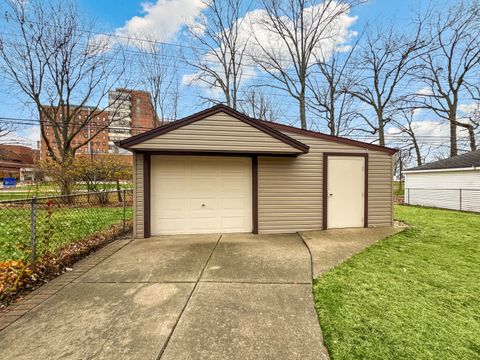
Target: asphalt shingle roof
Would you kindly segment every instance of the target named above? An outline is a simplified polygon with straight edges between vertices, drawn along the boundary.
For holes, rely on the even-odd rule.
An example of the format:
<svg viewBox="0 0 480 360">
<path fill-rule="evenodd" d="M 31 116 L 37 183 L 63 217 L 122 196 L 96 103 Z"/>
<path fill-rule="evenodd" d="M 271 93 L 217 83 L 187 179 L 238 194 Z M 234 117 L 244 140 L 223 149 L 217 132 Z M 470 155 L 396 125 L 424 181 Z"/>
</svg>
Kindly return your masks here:
<svg viewBox="0 0 480 360">
<path fill-rule="evenodd" d="M 454 157 L 433 162 L 429 163 L 416 167 L 408 169 L 408 171 L 413 170 L 425 170 L 448 169 L 464 168 L 473 167 L 480 167 L 480 150 L 476 150 L 460 155 Z"/>
</svg>

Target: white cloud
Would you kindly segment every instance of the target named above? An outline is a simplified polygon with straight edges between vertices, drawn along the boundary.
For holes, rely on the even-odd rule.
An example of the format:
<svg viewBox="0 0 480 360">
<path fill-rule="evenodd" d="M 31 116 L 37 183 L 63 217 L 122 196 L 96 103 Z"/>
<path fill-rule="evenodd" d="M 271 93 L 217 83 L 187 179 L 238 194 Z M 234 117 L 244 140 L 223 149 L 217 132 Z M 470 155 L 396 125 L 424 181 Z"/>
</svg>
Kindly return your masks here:
<svg viewBox="0 0 480 360">
<path fill-rule="evenodd" d="M 419 95 L 432 95 L 432 91 L 431 88 L 427 87 L 424 87 L 417 90 L 416 94 Z"/>
<path fill-rule="evenodd" d="M 270 30 L 269 27 L 264 25 L 269 22 L 267 11 L 260 9 L 251 12 L 247 14 L 245 23 L 249 24 L 246 30 L 246 34 L 255 34 L 255 41 L 252 41 L 252 47 L 250 51 L 252 54 L 256 53 L 261 55 L 262 51 L 260 47 L 254 43 L 260 44 L 267 52 L 276 54 L 279 58 L 284 59 L 283 64 L 287 69 L 293 65 L 289 59 L 289 54 L 288 47 L 284 40 L 275 32 Z M 349 28 L 356 22 L 357 17 L 351 15 L 347 11 L 335 17 L 321 35 L 323 38 L 319 43 L 313 53 L 314 57 L 309 60 L 312 62 L 318 59 L 326 61 L 333 53 L 338 51 L 342 52 L 349 51 L 351 47 L 346 43 L 358 34 Z M 318 22 L 318 18 L 328 19 L 328 11 L 330 13 L 339 11 L 339 3 L 334 2 L 329 3 L 330 9 L 326 11 L 324 3 L 309 7 L 304 10 L 306 26 L 307 28 L 311 22 Z M 286 18 L 284 22 L 292 32 L 294 29 L 294 23 Z"/>
<path fill-rule="evenodd" d="M 36 149 L 39 141 L 40 141 L 40 130 L 39 126 L 34 126 L 25 128 L 14 131 L 5 136 L 1 138 L 1 143 L 8 144 L 18 144 L 28 146 Z"/>
<path fill-rule="evenodd" d="M 480 111 L 480 103 L 477 103 L 473 102 L 475 103 L 461 104 L 459 106 L 459 110 L 462 114 L 464 116 L 471 116 L 479 113 Z"/>
<path fill-rule="evenodd" d="M 450 135 L 450 126 L 448 121 L 442 121 L 423 120 L 421 121 L 414 121 L 411 126 L 420 144 L 425 145 L 448 145 L 449 143 L 448 139 Z M 457 131 L 457 136 L 459 141 L 467 139 L 468 133 L 466 129 L 458 128 Z M 394 127 L 390 127 L 387 131 L 387 136 L 392 135 L 394 140 L 399 134 L 399 130 Z M 404 133 L 404 137 L 406 138 L 409 136 Z"/>
<path fill-rule="evenodd" d="M 246 51 L 243 60 L 243 66 L 242 81 L 253 79 L 258 75 L 253 58 L 256 55 L 264 58 L 263 50 L 276 54 L 282 64 L 283 68 L 287 70 L 293 67 L 293 63 L 290 57 L 287 44 L 278 34 L 269 30 L 264 24 L 270 20 L 265 9 L 256 9 L 245 14 L 243 18 L 239 19 L 238 34 L 238 48 L 243 48 L 246 44 Z M 324 33 L 329 35 L 320 41 L 310 61 L 313 62 L 317 59 L 327 60 L 335 52 L 345 52 L 350 50 L 351 46 L 346 43 L 351 39 L 358 34 L 349 28 L 356 22 L 357 18 L 346 12 L 337 17 L 329 26 L 329 27 Z M 198 80 L 199 73 L 192 73 L 183 75 L 182 82 L 185 84 L 194 84 L 206 89 L 205 84 Z M 220 70 L 221 66 L 211 53 L 207 53 L 201 60 L 205 62 L 213 69 L 218 68 Z M 306 19 L 312 18 L 321 11 L 324 4 L 320 4 L 305 9 Z M 201 28 L 197 22 L 193 22 L 190 27 L 194 29 Z M 287 19 L 285 22 L 288 26 L 293 28 L 293 23 Z M 337 5 L 334 2 L 332 6 Z"/>
<path fill-rule="evenodd" d="M 172 41 L 181 28 L 185 25 L 191 24 L 205 6 L 204 2 L 200 0 L 158 0 L 154 3 L 146 2 L 142 4 L 142 15 L 133 17 L 126 22 L 123 27 L 117 28 L 114 34 L 125 37 L 141 37 L 148 36 L 150 39 L 158 41 Z"/>
<path fill-rule="evenodd" d="M 436 137 L 441 138 L 449 136 L 449 124 L 446 122 L 439 122 L 427 120 L 422 121 L 412 122 L 412 128 L 416 136 L 422 137 L 426 136 L 431 137 Z"/>
</svg>

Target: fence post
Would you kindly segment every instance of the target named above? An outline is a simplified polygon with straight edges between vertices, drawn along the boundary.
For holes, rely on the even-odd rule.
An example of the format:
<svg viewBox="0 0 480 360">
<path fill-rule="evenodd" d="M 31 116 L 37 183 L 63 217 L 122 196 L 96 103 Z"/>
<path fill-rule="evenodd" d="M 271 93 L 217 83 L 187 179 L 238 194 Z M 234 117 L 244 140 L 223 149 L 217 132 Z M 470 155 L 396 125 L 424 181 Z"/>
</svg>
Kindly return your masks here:
<svg viewBox="0 0 480 360">
<path fill-rule="evenodd" d="M 123 189 L 123 234 L 125 233 L 126 223 L 126 191 L 127 190 Z"/>
<path fill-rule="evenodd" d="M 462 189 L 459 189 L 459 200 L 460 206 L 459 210 L 462 211 Z"/>
<path fill-rule="evenodd" d="M 31 263 L 32 271 L 36 271 L 36 198 L 32 198 L 31 201 Z"/>
</svg>

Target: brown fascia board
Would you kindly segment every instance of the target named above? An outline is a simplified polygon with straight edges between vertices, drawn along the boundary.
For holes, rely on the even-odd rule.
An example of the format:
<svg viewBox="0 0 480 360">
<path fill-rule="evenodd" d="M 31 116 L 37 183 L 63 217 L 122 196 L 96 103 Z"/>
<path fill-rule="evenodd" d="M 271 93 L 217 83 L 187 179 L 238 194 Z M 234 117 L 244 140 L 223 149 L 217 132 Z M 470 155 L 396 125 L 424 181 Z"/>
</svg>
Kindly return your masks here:
<svg viewBox="0 0 480 360">
<path fill-rule="evenodd" d="M 397 151 L 396 149 L 377 145 L 359 141 L 341 137 L 326 134 L 309 130 L 306 130 L 291 126 L 278 123 L 276 123 L 265 121 L 261 121 L 271 127 L 281 131 L 284 131 L 317 138 L 325 140 L 353 146 L 358 147 L 365 148 L 370 150 L 379 151 L 387 153 L 391 155 L 395 154 Z"/>
<path fill-rule="evenodd" d="M 291 146 L 299 150 L 304 153 L 308 153 L 309 149 L 309 146 L 291 137 L 272 127 L 266 122 L 250 118 L 248 116 L 230 108 L 224 105 L 218 105 L 191 115 L 180 120 L 175 121 L 159 127 L 134 136 L 124 140 L 116 142 L 117 145 L 125 149 L 157 136 L 164 134 L 215 114 L 220 112 L 224 112 L 233 117 Z"/>
</svg>

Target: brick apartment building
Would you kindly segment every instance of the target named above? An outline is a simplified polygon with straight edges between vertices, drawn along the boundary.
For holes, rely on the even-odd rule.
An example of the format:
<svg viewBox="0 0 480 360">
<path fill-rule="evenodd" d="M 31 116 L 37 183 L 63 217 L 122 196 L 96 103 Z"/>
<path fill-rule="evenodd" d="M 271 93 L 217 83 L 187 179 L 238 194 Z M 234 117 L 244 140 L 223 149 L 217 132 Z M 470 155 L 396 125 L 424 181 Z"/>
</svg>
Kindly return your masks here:
<svg viewBox="0 0 480 360">
<path fill-rule="evenodd" d="M 26 146 L 20 145 L 0 145 L 0 179 L 4 177 L 13 177 L 20 178 L 20 173 L 22 168 L 33 167 L 37 160 L 39 156 L 38 151 Z"/>
<path fill-rule="evenodd" d="M 108 98 L 109 104 L 106 110 L 95 115 L 94 119 L 78 133 L 72 142 L 73 146 L 77 145 L 82 142 L 91 137 L 101 128 L 106 127 L 86 145 L 78 149 L 76 155 L 89 155 L 93 157 L 109 154 L 119 155 L 131 157 L 130 153 L 117 147 L 114 142 L 146 131 L 155 127 L 153 123 L 154 113 L 149 92 L 126 89 L 117 89 L 110 92 Z M 57 150 L 52 129 L 43 120 L 41 123 L 52 147 L 53 151 Z M 84 119 L 97 109 L 85 106 L 78 113 L 79 120 Z M 41 159 L 45 159 L 49 155 L 45 141 L 42 136 L 40 144 L 40 153 Z"/>
</svg>

